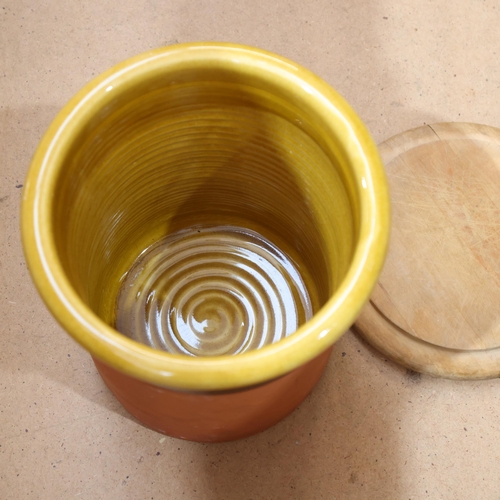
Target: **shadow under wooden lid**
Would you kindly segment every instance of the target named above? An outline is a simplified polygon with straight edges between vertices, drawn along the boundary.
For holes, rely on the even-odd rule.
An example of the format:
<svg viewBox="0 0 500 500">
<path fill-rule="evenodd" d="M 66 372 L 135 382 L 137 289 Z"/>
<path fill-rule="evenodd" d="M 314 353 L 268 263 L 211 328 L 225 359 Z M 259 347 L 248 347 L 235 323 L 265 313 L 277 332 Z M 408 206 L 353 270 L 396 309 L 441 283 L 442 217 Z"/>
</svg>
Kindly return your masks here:
<svg viewBox="0 0 500 500">
<path fill-rule="evenodd" d="M 470 123 L 442 123 L 417 128 L 392 137 L 379 146 L 389 179 L 393 212 L 391 241 L 386 264 L 369 302 L 356 322 L 355 328 L 370 344 L 390 358 L 414 370 L 436 376 L 476 379 L 500 376 L 500 129 Z"/>
</svg>

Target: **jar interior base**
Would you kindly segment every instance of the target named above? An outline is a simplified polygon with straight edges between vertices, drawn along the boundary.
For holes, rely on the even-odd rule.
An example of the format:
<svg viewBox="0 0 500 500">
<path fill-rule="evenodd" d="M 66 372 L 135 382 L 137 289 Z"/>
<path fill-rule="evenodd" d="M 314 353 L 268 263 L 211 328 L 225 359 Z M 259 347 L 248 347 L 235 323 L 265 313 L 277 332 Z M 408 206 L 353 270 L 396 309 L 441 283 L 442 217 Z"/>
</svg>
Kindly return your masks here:
<svg viewBox="0 0 500 500">
<path fill-rule="evenodd" d="M 306 271 L 284 251 L 256 231 L 232 226 L 204 227 L 200 226 L 176 232 L 155 243 L 141 253 L 129 271 L 124 275 L 117 299 L 115 315 L 115 329 L 141 343 L 172 353 L 193 356 L 211 356 L 243 353 L 278 341 L 292 334 L 302 324 L 311 318 L 318 306 L 314 293 L 310 294 L 302 273 Z"/>
</svg>

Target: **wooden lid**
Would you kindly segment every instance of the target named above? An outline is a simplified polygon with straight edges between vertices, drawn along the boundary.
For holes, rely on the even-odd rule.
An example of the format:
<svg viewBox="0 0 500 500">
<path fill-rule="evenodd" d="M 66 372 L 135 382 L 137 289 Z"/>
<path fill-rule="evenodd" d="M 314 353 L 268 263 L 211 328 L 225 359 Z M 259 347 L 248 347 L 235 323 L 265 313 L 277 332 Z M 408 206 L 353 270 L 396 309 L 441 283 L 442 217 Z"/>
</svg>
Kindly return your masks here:
<svg viewBox="0 0 500 500">
<path fill-rule="evenodd" d="M 380 145 L 380 152 L 386 167 L 391 193 L 393 215 L 390 249 L 384 269 L 369 302 L 354 326 L 370 344 L 395 361 L 417 371 L 450 378 L 487 378 L 500 376 L 500 130 L 482 125 L 458 123 L 443 123 L 419 128 L 399 134 Z"/>
</svg>

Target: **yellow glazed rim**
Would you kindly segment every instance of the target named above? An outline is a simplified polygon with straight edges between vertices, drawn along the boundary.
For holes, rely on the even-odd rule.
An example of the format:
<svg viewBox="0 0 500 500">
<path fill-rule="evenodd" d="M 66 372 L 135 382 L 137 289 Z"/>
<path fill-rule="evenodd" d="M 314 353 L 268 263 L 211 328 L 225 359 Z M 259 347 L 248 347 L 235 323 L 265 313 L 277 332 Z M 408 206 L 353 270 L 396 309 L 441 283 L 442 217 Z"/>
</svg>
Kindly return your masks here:
<svg viewBox="0 0 500 500">
<path fill-rule="evenodd" d="M 22 220 L 23 245 L 28 265 L 34 281 L 43 299 L 55 317 L 74 339 L 93 355 L 112 367 L 133 377 L 164 387 L 198 391 L 231 389 L 253 385 L 277 378 L 313 359 L 335 342 L 353 323 L 368 298 L 381 270 L 386 252 L 389 230 L 389 199 L 385 174 L 375 144 L 359 118 L 342 97 L 320 78 L 291 61 L 265 51 L 245 46 L 222 43 L 194 43 L 177 45 L 148 52 L 118 64 L 85 86 L 62 110 L 48 129 L 34 156 L 23 191 Z M 72 287 L 59 261 L 53 236 L 51 201 L 65 151 L 85 124 L 111 100 L 113 92 L 124 91 L 146 76 L 158 75 L 172 66 L 190 68 L 207 64 L 208 59 L 218 67 L 230 69 L 237 65 L 251 71 L 259 72 L 288 92 L 306 98 L 322 126 L 343 143 L 352 164 L 355 185 L 360 201 L 360 226 L 357 246 L 349 271 L 335 293 L 316 315 L 293 334 L 277 343 L 236 356 L 192 357 L 170 354 L 138 343 L 121 334 L 101 320 L 81 299 Z"/>
</svg>

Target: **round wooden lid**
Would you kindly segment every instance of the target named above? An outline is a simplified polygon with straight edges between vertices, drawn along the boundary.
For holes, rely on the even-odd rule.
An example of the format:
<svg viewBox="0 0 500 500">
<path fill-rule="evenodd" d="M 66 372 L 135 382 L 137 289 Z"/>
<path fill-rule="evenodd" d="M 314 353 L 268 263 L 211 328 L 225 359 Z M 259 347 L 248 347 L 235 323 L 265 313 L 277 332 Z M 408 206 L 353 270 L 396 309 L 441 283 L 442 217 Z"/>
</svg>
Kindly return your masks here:
<svg viewBox="0 0 500 500">
<path fill-rule="evenodd" d="M 370 344 L 395 361 L 415 370 L 432 375 L 453 378 L 487 378 L 500 376 L 500 129 L 475 124 L 442 123 L 417 128 L 398 135 L 380 145 L 380 152 L 386 166 L 392 201 L 392 228 L 390 248 L 385 266 L 369 302 L 354 326 Z"/>
</svg>

